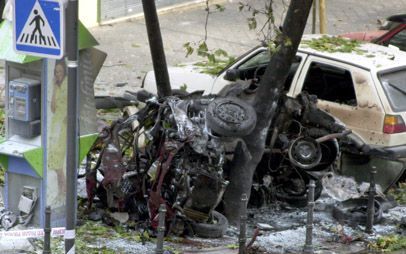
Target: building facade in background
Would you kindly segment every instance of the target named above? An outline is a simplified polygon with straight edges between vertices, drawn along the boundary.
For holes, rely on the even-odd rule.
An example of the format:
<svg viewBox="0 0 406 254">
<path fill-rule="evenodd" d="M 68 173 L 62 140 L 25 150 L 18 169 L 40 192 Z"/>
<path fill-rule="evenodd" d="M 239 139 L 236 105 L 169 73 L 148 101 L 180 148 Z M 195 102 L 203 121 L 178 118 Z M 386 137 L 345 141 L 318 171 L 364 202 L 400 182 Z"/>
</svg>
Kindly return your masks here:
<svg viewBox="0 0 406 254">
<path fill-rule="evenodd" d="M 87 27 L 93 27 L 98 25 L 107 23 L 131 17 L 141 16 L 143 12 L 142 0 L 87 0 L 83 1 L 79 1 L 79 17 L 83 24 Z M 155 0 L 158 9 L 170 8 L 170 7 L 186 5 L 196 3 L 204 2 L 204 0 Z"/>
</svg>

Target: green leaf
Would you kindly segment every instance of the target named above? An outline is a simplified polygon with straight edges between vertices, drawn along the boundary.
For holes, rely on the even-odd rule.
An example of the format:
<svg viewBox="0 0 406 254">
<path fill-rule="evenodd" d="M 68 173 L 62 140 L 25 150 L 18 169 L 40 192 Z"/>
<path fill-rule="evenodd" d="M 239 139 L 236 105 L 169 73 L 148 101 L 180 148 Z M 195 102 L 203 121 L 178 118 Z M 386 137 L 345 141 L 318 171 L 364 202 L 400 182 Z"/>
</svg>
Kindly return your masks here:
<svg viewBox="0 0 406 254">
<path fill-rule="evenodd" d="M 228 54 L 225 50 L 221 49 L 216 49 L 218 50 L 215 50 L 214 54 L 217 56 L 222 56 L 227 57 L 228 55 Z"/>
<path fill-rule="evenodd" d="M 184 83 L 183 84 L 180 88 L 181 91 L 186 92 L 187 90 L 187 85 L 188 84 Z"/>
<path fill-rule="evenodd" d="M 214 54 L 208 54 L 207 57 L 209 61 L 210 64 L 216 63 L 216 59 Z"/>
<path fill-rule="evenodd" d="M 225 6 L 218 4 L 215 5 L 217 11 L 218 10 L 219 12 L 223 12 L 225 10 Z"/>
<path fill-rule="evenodd" d="M 197 52 L 198 55 L 203 57 L 207 57 L 208 55 L 208 48 L 206 42 L 203 42 L 199 44 Z"/>
<path fill-rule="evenodd" d="M 232 249 L 238 249 L 239 247 L 239 245 L 237 244 L 230 244 L 226 245 L 227 248 Z"/>
<path fill-rule="evenodd" d="M 200 51 L 208 52 L 206 51 L 208 51 L 208 47 L 205 41 L 201 43 L 200 42 L 198 49 Z"/>
<path fill-rule="evenodd" d="M 247 19 L 248 23 L 248 26 L 250 30 L 254 30 L 257 26 L 257 23 L 256 18 L 252 17 L 253 18 L 249 18 Z"/>
<path fill-rule="evenodd" d="M 191 47 L 190 42 L 186 42 L 188 43 L 183 44 L 183 46 L 186 52 L 186 57 L 187 57 L 192 54 L 193 54 L 194 50 L 192 46 Z"/>
<path fill-rule="evenodd" d="M 239 1 L 239 5 L 238 10 L 241 12 L 244 8 L 245 7 L 244 3 L 240 2 Z"/>
</svg>

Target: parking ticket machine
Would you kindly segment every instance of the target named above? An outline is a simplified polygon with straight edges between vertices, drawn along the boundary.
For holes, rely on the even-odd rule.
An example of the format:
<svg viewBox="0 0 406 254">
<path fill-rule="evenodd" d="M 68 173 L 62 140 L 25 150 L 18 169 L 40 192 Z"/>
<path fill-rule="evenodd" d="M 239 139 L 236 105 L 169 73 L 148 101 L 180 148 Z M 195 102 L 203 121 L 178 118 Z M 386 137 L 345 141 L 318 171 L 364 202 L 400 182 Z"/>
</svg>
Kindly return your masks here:
<svg viewBox="0 0 406 254">
<path fill-rule="evenodd" d="M 8 106 L 8 112 L 7 116 L 9 120 L 10 126 L 14 131 L 15 134 L 28 138 L 32 138 L 40 134 L 41 124 L 40 118 L 41 106 L 41 88 L 39 80 L 23 77 L 9 81 Z"/>
</svg>

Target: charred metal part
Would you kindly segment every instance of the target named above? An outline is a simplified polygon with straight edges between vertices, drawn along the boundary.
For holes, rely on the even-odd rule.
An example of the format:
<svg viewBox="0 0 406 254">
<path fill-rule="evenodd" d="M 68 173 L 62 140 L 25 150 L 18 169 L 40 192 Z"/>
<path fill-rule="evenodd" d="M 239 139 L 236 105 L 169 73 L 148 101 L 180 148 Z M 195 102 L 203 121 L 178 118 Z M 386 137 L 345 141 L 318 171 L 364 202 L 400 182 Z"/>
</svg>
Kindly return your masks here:
<svg viewBox="0 0 406 254">
<path fill-rule="evenodd" d="M 352 131 L 350 130 L 345 130 L 344 132 L 338 133 L 334 133 L 326 135 L 322 137 L 316 139 L 316 142 L 319 143 L 321 143 L 330 140 L 344 137 L 352 133 Z"/>
<path fill-rule="evenodd" d="M 368 198 L 359 198 L 349 199 L 340 203 L 333 208 L 333 217 L 342 223 L 346 223 L 353 227 L 360 225 L 366 225 L 367 221 Z M 379 223 L 382 219 L 383 208 L 380 202 L 376 198 L 374 201 L 374 223 Z"/>
<path fill-rule="evenodd" d="M 256 227 L 254 231 L 253 235 L 250 241 L 246 246 L 246 249 L 249 249 L 253 245 L 257 238 L 260 234 L 261 233 L 260 228 Z"/>
<path fill-rule="evenodd" d="M 45 218 L 44 235 L 44 239 L 43 254 L 50 254 L 51 252 L 51 207 L 49 206 L 47 206 L 45 210 Z"/>
<path fill-rule="evenodd" d="M 313 215 L 315 203 L 314 200 L 315 189 L 316 185 L 314 180 L 312 178 L 308 186 L 308 206 L 307 217 L 306 234 L 306 238 L 303 253 L 307 254 L 311 254 L 314 253 L 313 243 Z"/>
<path fill-rule="evenodd" d="M 237 137 L 248 134 L 255 125 L 256 116 L 255 111 L 250 104 L 237 98 L 222 98 L 197 94 L 181 96 L 171 96 L 164 98 L 145 96 L 145 107 L 134 114 L 119 119 L 104 129 L 94 147 L 93 154 L 86 166 L 86 181 L 90 207 L 95 195 L 106 208 L 130 213 L 135 221 L 148 220 L 147 224 L 156 230 L 159 226 L 158 216 L 161 203 L 166 205 L 165 223 L 168 227 L 168 232 L 179 234 L 194 234 L 204 237 L 221 237 L 227 229 L 228 221 L 223 215 L 215 211 L 222 199 L 228 184 L 237 173 L 232 171 L 234 158 L 240 157 L 248 158 L 250 154 L 246 148 L 241 155 L 236 148 L 242 139 Z M 293 206 L 305 206 L 307 202 L 307 186 L 315 171 L 320 171 L 330 168 L 337 156 L 339 149 L 337 139 L 345 135 L 344 129 L 329 115 L 317 110 L 315 98 L 302 93 L 297 99 L 285 97 L 277 101 L 273 101 L 270 114 L 275 115 L 270 124 L 265 150 L 267 151 L 255 173 L 255 180 L 251 194 L 257 205 L 265 204 L 277 199 L 288 203 Z M 314 198 L 318 198 L 322 190 L 321 182 L 317 180 Z M 244 216 L 241 220 L 242 227 L 246 222 Z M 238 199 L 242 192 L 234 194 Z M 246 241 L 244 231 L 241 240 Z"/>
<path fill-rule="evenodd" d="M 339 153 L 339 144 L 337 140 L 347 136 L 349 132 L 342 124 L 329 114 L 317 108 L 317 99 L 313 96 L 303 93 L 294 98 L 283 96 L 277 105 L 274 118 L 269 129 L 264 155 L 255 172 L 251 199 L 256 202 L 250 202 L 250 204 L 259 205 L 268 203 L 275 199 L 288 203 L 293 206 L 298 206 L 302 207 L 307 205 L 307 198 L 306 191 L 310 178 L 314 177 L 323 173 L 323 171 L 330 169 L 336 160 Z M 320 196 L 322 187 L 320 181 L 316 181 L 315 200 Z M 268 175 L 271 177 L 271 185 L 265 183 L 264 177 Z"/>
<path fill-rule="evenodd" d="M 304 138 L 300 137 L 292 142 L 289 148 L 289 158 L 292 164 L 300 168 L 305 169 L 310 169 L 318 165 L 321 160 L 322 156 L 321 149 L 320 145 L 313 139 L 308 137 Z"/>
<path fill-rule="evenodd" d="M 109 208 L 122 208 L 123 197 L 121 189 L 122 178 L 126 170 L 122 162 L 122 157 L 121 152 L 117 146 L 112 143 L 107 145 L 104 154 L 101 164 L 101 168 L 104 173 L 104 178 L 101 184 L 107 191 L 107 203 Z M 119 200 L 118 205 L 114 200 Z"/>
<path fill-rule="evenodd" d="M 229 183 L 230 182 L 225 180 L 221 182 L 221 185 L 220 190 L 218 194 L 217 200 L 212 209 L 210 212 L 218 206 L 222 199 L 226 189 L 229 184 Z"/>
<path fill-rule="evenodd" d="M 191 138 L 196 138 L 196 136 L 198 137 L 202 135 L 201 130 L 194 124 L 193 123 L 188 116 L 187 113 L 184 108 L 185 104 L 181 103 L 184 102 L 180 100 L 175 97 L 174 97 L 168 101 L 168 103 L 173 113 L 174 119 L 176 123 L 177 127 L 177 134 L 180 140 L 182 140 L 182 141 L 186 140 L 195 141 Z"/>
<path fill-rule="evenodd" d="M 157 254 L 161 254 L 164 252 L 163 247 L 164 242 L 165 226 L 165 220 L 167 209 L 166 211 L 166 206 L 165 204 L 161 204 L 159 210 L 159 224 L 157 230 L 158 234 L 157 235 L 157 245 L 155 253 Z"/>
<path fill-rule="evenodd" d="M 11 211 L 6 209 L 2 209 L 0 212 L 0 219 L 1 225 L 6 231 L 16 225 L 18 219 L 16 214 L 15 214 Z M 28 218 L 28 222 L 32 216 L 32 214 L 29 214 Z M 20 222 L 24 225 L 24 222 L 26 221 L 22 220 Z"/>
<path fill-rule="evenodd" d="M 246 252 L 246 232 L 247 212 L 247 205 L 248 199 L 247 194 L 244 193 L 241 197 L 241 209 L 240 224 L 239 243 L 239 254 L 245 254 Z"/>
<path fill-rule="evenodd" d="M 377 172 L 375 166 L 372 166 L 370 173 L 370 183 L 368 195 L 368 200 L 367 215 L 367 219 L 365 231 L 366 233 L 371 234 L 373 233 L 373 229 L 375 210 L 375 197 L 376 193 L 375 176 Z"/>
</svg>

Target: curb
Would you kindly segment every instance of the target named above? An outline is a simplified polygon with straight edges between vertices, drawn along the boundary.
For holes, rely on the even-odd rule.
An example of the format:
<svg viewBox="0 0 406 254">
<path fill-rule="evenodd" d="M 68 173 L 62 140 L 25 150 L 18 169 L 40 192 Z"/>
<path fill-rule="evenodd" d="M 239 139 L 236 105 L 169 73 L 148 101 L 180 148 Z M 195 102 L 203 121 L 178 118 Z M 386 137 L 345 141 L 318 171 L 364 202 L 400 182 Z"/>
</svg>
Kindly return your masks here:
<svg viewBox="0 0 406 254">
<path fill-rule="evenodd" d="M 206 0 L 192 0 L 194 1 L 183 3 L 177 4 L 166 7 L 161 8 L 157 9 L 158 15 L 168 14 L 167 13 L 179 12 L 187 10 L 205 6 L 206 4 Z M 99 22 L 98 26 L 109 25 L 120 22 L 127 21 L 143 19 L 145 14 L 141 13 L 137 13 L 129 16 L 117 18 L 115 19 Z M 210 0 L 209 5 L 219 4 L 229 1 L 227 0 Z"/>
</svg>

